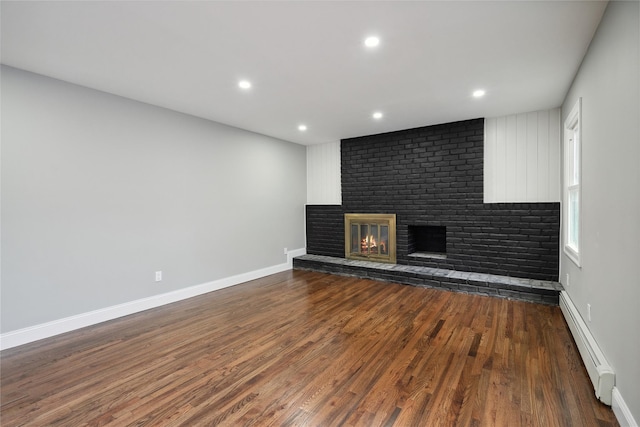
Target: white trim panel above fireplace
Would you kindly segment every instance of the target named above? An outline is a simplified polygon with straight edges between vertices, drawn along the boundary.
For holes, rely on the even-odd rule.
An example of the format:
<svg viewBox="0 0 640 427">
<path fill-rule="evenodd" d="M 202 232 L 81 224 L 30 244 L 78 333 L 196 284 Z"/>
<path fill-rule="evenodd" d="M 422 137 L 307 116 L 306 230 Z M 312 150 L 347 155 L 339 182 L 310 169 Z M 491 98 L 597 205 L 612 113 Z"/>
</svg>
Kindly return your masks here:
<svg viewBox="0 0 640 427">
<path fill-rule="evenodd" d="M 517 202 L 560 202 L 561 121 L 560 108 L 550 110 L 546 110 L 485 119 L 484 168 L 484 203 Z"/>
<path fill-rule="evenodd" d="M 341 162 L 340 141 L 328 143 L 307 146 L 307 204 L 320 205 L 338 205 L 342 204 L 341 188 Z"/>
</svg>

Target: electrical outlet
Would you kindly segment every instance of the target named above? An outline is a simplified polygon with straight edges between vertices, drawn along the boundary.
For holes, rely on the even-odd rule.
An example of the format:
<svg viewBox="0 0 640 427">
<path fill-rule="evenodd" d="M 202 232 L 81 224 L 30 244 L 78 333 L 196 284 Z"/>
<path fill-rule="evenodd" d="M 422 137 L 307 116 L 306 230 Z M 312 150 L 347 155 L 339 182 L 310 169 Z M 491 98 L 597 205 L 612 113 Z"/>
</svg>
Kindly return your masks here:
<svg viewBox="0 0 640 427">
<path fill-rule="evenodd" d="M 162 281 L 162 271 L 156 271 L 155 274 L 155 281 L 158 282 Z"/>
<path fill-rule="evenodd" d="M 285 246 L 284 251 L 285 256 L 287 253 L 288 255 L 288 250 Z"/>
<path fill-rule="evenodd" d="M 587 314 L 588 320 L 590 323 L 592 319 L 591 316 L 591 304 L 587 304 Z"/>
</svg>

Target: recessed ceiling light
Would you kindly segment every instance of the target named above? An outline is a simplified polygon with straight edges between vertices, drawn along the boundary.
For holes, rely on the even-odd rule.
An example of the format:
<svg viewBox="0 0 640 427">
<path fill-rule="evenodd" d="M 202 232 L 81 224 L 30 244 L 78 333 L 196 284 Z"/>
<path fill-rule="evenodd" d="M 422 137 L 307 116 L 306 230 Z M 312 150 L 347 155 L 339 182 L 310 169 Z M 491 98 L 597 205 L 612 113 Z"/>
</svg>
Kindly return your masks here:
<svg viewBox="0 0 640 427">
<path fill-rule="evenodd" d="M 480 89 L 473 92 L 473 96 L 477 98 L 484 96 L 486 92 L 485 91 L 485 90 Z"/>
<path fill-rule="evenodd" d="M 381 119 L 383 117 L 383 113 L 378 111 L 377 111 L 372 114 L 372 117 L 377 120 Z"/>
<path fill-rule="evenodd" d="M 364 42 L 365 46 L 370 47 L 375 47 L 379 45 L 380 41 L 380 40 L 378 37 L 374 36 L 369 36 L 371 37 L 367 37 Z"/>
<path fill-rule="evenodd" d="M 239 80 L 238 86 L 243 89 L 248 89 L 252 87 L 251 82 L 250 82 L 246 80 L 241 80 L 240 82 Z"/>
<path fill-rule="evenodd" d="M 303 124 L 301 124 L 298 126 L 298 130 L 302 132 L 306 131 L 307 130 L 307 126 Z"/>
</svg>

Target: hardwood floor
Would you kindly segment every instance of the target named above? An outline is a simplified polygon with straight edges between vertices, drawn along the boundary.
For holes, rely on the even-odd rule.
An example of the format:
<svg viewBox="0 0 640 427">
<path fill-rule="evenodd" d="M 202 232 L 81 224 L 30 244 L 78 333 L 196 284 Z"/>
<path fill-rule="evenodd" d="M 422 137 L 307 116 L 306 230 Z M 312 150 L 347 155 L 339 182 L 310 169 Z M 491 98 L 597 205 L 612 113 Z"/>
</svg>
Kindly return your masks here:
<svg viewBox="0 0 640 427">
<path fill-rule="evenodd" d="M 1 426 L 124 426 L 131 425 L 192 426 L 235 425 L 274 426 L 601 426 L 618 425 L 610 408 L 598 402 L 558 307 L 546 306 L 303 271 L 289 271 L 184 301 L 2 352 L 1 357 Z"/>
</svg>

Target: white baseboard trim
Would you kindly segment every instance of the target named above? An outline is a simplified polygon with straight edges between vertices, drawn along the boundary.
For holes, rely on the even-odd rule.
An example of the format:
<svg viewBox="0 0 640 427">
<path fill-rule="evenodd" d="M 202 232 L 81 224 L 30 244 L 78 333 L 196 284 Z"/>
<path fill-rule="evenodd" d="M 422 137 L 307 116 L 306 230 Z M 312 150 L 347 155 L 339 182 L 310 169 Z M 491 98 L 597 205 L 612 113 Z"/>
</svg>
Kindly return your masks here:
<svg viewBox="0 0 640 427">
<path fill-rule="evenodd" d="M 0 350 L 7 349 L 100 323 L 143 311 L 242 283 L 292 269 L 293 257 L 306 254 L 306 248 L 288 251 L 285 263 L 189 287 L 177 290 L 92 311 L 21 329 L 0 334 Z"/>
<path fill-rule="evenodd" d="M 626 404 L 619 391 L 617 387 L 614 387 L 612 391 L 612 408 L 617 420 L 621 427 L 638 427 L 638 424 L 635 420 L 630 410 Z"/>
<path fill-rule="evenodd" d="M 291 250 L 287 252 L 287 263 L 291 269 L 293 266 L 293 258 L 299 256 L 306 255 L 306 248 L 300 248 L 302 249 Z"/>
</svg>

